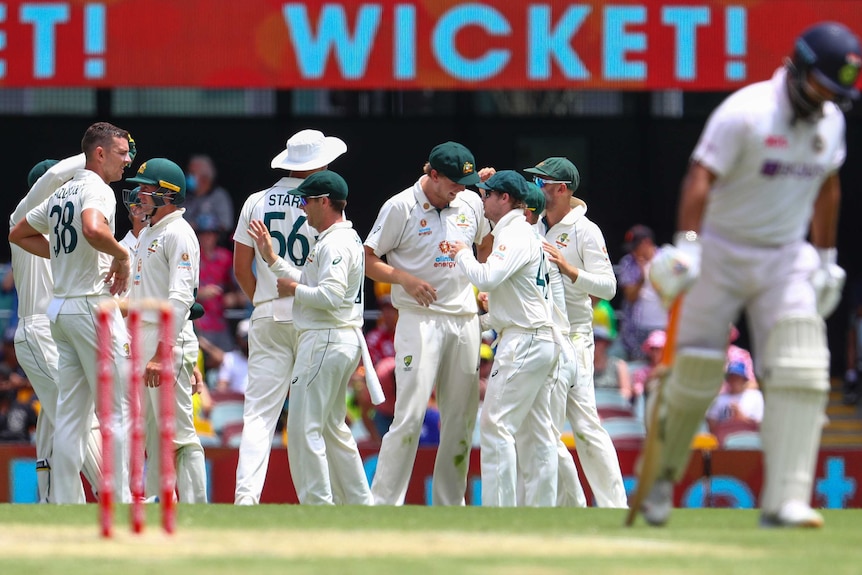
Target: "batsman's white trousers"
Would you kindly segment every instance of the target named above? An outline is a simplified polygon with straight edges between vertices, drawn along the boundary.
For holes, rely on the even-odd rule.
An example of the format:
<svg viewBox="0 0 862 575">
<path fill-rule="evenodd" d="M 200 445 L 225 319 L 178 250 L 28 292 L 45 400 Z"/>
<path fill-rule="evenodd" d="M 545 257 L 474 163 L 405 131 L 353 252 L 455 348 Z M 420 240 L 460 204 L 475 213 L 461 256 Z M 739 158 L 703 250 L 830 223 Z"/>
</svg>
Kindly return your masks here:
<svg viewBox="0 0 862 575">
<path fill-rule="evenodd" d="M 555 342 L 550 328 L 527 330 L 508 328 L 501 333 L 485 395 L 480 423 L 482 506 L 515 506 L 517 502 L 517 481 L 518 461 L 520 457 L 524 476 L 525 504 L 533 506 L 555 506 L 556 500 L 558 458 L 556 450 L 557 443 L 551 411 L 551 392 L 554 380 L 553 375 L 560 349 Z M 517 440 L 530 439 L 524 443 Z"/>
<path fill-rule="evenodd" d="M 297 359 L 291 380 L 290 403 L 288 418 L 288 458 L 292 478 L 300 504 L 329 505 L 335 504 L 372 505 L 373 501 L 361 458 L 351 432 L 345 421 L 347 385 L 360 360 L 361 352 L 355 331 L 351 328 L 338 329 L 307 330 L 300 333 L 297 348 Z"/>
<path fill-rule="evenodd" d="M 243 425 L 236 476 L 235 502 L 246 501 L 259 503 L 265 481 L 275 429 L 287 399 L 291 375 L 294 366 L 297 333 L 293 322 L 275 322 L 272 317 L 271 302 L 267 302 L 255 308 L 252 315 L 249 336 L 248 382 L 244 396 Z"/>
<path fill-rule="evenodd" d="M 676 348 L 696 348 L 722 350 L 727 349 L 730 324 L 738 319 L 740 311 L 744 308 L 747 316 L 753 358 L 757 361 L 776 322 L 782 317 L 816 315 L 816 299 L 809 278 L 819 264 L 819 259 L 812 245 L 802 241 L 782 247 L 758 247 L 737 245 L 712 235 L 704 235 L 703 240 L 703 260 L 700 277 L 683 300 Z"/>
<path fill-rule="evenodd" d="M 58 350 L 51 334 L 50 322 L 47 315 L 40 314 L 20 318 L 14 337 L 14 344 L 18 361 L 31 383 L 41 406 L 35 433 L 39 494 L 40 502 L 49 502 L 51 498 L 51 467 L 58 395 L 57 378 Z M 101 440 L 97 418 L 93 414 L 82 471 L 94 492 L 98 491 L 101 475 Z"/>
<path fill-rule="evenodd" d="M 464 505 L 472 434 L 478 409 L 478 366 L 481 340 L 478 315 L 456 316 L 427 311 L 409 309 L 400 311 L 394 339 L 396 354 L 396 399 L 393 423 L 382 441 L 372 488 L 376 504 L 403 505 L 414 465 L 420 432 L 430 397 L 436 386 L 436 399 L 441 421 L 440 440 L 435 461 L 431 503 L 435 505 Z"/>
<path fill-rule="evenodd" d="M 81 297 L 66 299 L 55 321 L 51 323 L 51 332 L 58 348 L 58 397 L 52 460 L 53 503 L 85 503 L 85 498 L 80 476 L 87 449 L 87 442 L 94 410 L 98 378 L 97 365 L 98 344 L 96 331 L 99 303 L 113 298 Z M 128 410 L 127 390 L 128 380 L 128 338 L 125 324 L 119 310 L 110 313 L 111 349 L 113 356 L 113 394 L 112 417 L 110 422 L 100 421 L 100 425 L 110 425 L 114 439 L 114 493 L 119 502 L 130 502 L 131 497 L 129 489 Z"/>
<path fill-rule="evenodd" d="M 593 379 L 594 369 L 594 345 L 592 336 L 574 332 L 571 337 L 577 362 L 575 385 L 568 388 L 566 400 L 566 416 L 572 428 L 579 460 L 598 507 L 627 508 L 627 499 L 616 450 L 608 433 L 602 426 L 597 412 Z"/>
<path fill-rule="evenodd" d="M 173 351 L 174 359 L 172 371 L 175 375 L 173 385 L 175 425 L 174 438 L 178 498 L 181 503 L 206 503 L 206 469 L 204 452 L 194 426 L 192 400 L 192 378 L 198 352 L 198 340 L 189 324 L 181 332 Z M 160 397 L 161 387 L 146 387 L 142 409 L 145 414 L 146 482 L 146 493 L 148 497 L 160 494 L 160 434 L 161 428 Z M 141 374 L 130 383 L 144 386 L 143 374 L 147 363 L 156 352 L 161 330 L 158 324 L 143 322 L 141 326 Z"/>
</svg>

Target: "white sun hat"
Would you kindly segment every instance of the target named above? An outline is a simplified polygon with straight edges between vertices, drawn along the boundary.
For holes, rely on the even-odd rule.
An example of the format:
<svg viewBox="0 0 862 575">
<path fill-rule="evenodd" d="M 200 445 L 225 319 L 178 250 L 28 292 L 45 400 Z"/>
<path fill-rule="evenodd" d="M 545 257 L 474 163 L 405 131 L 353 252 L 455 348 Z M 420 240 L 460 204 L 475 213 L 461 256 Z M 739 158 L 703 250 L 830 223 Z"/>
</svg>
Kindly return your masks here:
<svg viewBox="0 0 862 575">
<path fill-rule="evenodd" d="M 273 159 L 271 163 L 272 168 L 297 171 L 305 171 L 323 167 L 347 151 L 347 145 L 339 138 L 330 136 L 328 137 L 318 130 L 306 129 L 295 134 L 287 140 L 286 148 Z"/>
</svg>

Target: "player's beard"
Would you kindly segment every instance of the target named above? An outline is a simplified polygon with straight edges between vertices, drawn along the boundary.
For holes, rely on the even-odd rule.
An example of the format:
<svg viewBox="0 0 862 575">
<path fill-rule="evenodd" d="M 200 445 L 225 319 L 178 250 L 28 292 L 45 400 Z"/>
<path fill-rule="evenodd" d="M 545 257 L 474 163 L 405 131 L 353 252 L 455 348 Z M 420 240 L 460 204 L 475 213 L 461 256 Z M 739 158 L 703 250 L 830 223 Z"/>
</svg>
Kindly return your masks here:
<svg viewBox="0 0 862 575">
<path fill-rule="evenodd" d="M 786 63 L 788 96 L 794 113 L 794 122 L 799 119 L 807 120 L 817 115 L 822 113 L 823 102 L 813 100 L 809 95 L 803 84 L 807 81 L 805 77 L 805 73 L 788 60 Z"/>
</svg>

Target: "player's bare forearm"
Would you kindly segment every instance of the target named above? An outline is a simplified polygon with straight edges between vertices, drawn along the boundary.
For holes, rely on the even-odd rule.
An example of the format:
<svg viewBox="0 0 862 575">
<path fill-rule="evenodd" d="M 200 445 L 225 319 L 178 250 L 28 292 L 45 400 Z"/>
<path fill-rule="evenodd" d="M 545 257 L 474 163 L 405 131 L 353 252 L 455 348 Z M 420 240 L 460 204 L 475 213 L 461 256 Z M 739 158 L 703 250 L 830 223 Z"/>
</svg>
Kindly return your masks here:
<svg viewBox="0 0 862 575">
<path fill-rule="evenodd" d="M 840 183 L 837 174 L 831 174 L 822 184 L 815 202 L 811 223 L 811 241 L 814 246 L 820 248 L 828 248 L 835 247 L 837 242 L 837 233 L 841 195 Z"/>
<path fill-rule="evenodd" d="M 254 249 L 241 243 L 235 242 L 234 247 L 234 257 L 233 264 L 235 277 L 239 286 L 249 300 L 253 300 L 254 295 L 256 288 L 256 278 L 254 274 L 252 265 L 254 260 Z"/>
<path fill-rule="evenodd" d="M 694 160 L 690 165 L 681 185 L 681 195 L 677 221 L 677 229 L 681 231 L 691 230 L 699 232 L 709 193 L 713 183 L 716 178 L 707 168 Z"/>
</svg>

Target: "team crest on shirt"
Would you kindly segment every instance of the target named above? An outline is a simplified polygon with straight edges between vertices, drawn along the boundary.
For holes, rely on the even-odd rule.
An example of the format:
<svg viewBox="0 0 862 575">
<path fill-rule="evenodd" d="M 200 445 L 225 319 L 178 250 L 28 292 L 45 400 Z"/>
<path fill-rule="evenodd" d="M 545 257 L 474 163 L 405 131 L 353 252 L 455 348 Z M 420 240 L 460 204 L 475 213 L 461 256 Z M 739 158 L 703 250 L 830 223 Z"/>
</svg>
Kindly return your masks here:
<svg viewBox="0 0 862 575">
<path fill-rule="evenodd" d="M 130 358 L 130 344 L 128 343 L 124 343 L 123 346 L 123 352 L 126 358 Z"/>
<path fill-rule="evenodd" d="M 182 269 L 191 270 L 191 264 L 190 257 L 188 253 L 183 253 L 181 256 L 181 261 L 178 265 L 178 269 Z"/>
<path fill-rule="evenodd" d="M 423 218 L 419 223 L 419 228 L 418 235 L 422 236 L 426 236 L 431 234 L 432 232 L 431 228 L 428 224 L 427 220 Z"/>
<path fill-rule="evenodd" d="M 412 371 L 412 367 L 411 366 L 413 358 L 413 356 L 412 355 L 408 355 L 403 358 L 404 367 L 404 371 Z"/>
<path fill-rule="evenodd" d="M 568 233 L 562 233 L 556 238 L 555 243 L 560 247 L 564 248 L 568 246 L 569 242 L 569 237 Z"/>
<path fill-rule="evenodd" d="M 158 239 L 154 239 L 150 245 L 149 244 L 148 251 L 150 253 L 155 253 L 158 247 Z"/>
</svg>

